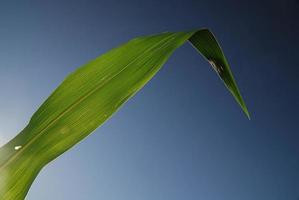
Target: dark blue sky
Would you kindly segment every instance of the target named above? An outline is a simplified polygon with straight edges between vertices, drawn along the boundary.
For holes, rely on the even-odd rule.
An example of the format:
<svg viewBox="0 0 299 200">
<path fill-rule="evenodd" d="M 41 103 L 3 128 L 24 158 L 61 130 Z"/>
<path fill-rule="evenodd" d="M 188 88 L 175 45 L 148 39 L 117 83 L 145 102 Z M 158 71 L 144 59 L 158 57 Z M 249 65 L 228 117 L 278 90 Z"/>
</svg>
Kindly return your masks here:
<svg viewBox="0 0 299 200">
<path fill-rule="evenodd" d="M 163 68 L 144 89 L 135 96 L 113 117 L 89 137 L 45 168 L 34 183 L 28 195 L 28 200 L 102 199 L 109 200 L 166 200 L 199 199 L 208 200 L 297 200 L 299 196 L 299 145 L 298 116 L 299 38 L 299 0 L 268 1 L 206 0 L 189 1 L 185 0 L 135 1 L 78 1 L 12 1 L 1 0 L 0 5 L 0 110 L 0 144 L 5 143 L 24 127 L 33 113 L 63 79 L 66 75 L 81 65 L 114 47 L 134 37 L 166 31 L 176 31 L 207 27 L 213 31 L 222 45 L 251 114 L 252 120 L 248 120 L 207 62 L 188 44 L 177 50 Z"/>
</svg>

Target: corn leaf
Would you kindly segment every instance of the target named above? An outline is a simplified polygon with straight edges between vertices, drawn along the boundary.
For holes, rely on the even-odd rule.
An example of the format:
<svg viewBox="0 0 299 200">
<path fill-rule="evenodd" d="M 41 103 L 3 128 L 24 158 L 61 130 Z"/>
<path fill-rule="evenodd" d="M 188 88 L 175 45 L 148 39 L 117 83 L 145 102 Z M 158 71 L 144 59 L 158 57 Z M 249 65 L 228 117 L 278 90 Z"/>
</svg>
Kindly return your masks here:
<svg viewBox="0 0 299 200">
<path fill-rule="evenodd" d="M 63 82 L 50 96 L 33 115 L 28 125 L 13 139 L 0 149 L 0 199 L 11 200 L 17 200 L 24 199 L 33 181 L 43 167 L 87 136 L 110 117 L 114 113 L 131 97 L 145 85 L 159 70 L 173 52 L 184 43 L 188 41 L 208 60 L 248 117 L 249 114 L 232 75 L 228 64 L 220 47 L 212 33 L 206 29 L 184 32 L 172 32 L 136 38 L 102 55 L 81 67 L 67 77 Z"/>
</svg>

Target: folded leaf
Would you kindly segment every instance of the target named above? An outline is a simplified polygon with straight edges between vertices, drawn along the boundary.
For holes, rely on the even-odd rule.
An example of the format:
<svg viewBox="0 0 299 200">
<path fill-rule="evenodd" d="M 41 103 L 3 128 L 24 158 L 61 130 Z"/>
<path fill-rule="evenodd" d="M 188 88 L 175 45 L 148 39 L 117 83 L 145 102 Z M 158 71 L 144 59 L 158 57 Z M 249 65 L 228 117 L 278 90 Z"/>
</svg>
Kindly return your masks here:
<svg viewBox="0 0 299 200">
<path fill-rule="evenodd" d="M 194 31 L 166 33 L 155 35 L 136 38 L 114 49 L 79 68 L 68 76 L 63 82 L 50 96 L 41 106 L 32 117 L 28 125 L 13 139 L 0 149 L 0 199 L 11 200 L 15 200 L 24 199 L 33 181 L 39 172 L 44 166 L 83 139 L 109 118 L 114 113 L 131 97 L 145 85 L 159 70 L 173 52 L 175 50 L 187 41 L 190 41 L 193 46 L 208 60 L 247 115 L 249 117 L 245 104 L 240 94 L 231 72 L 229 66 L 217 41 L 208 29 Z"/>
</svg>

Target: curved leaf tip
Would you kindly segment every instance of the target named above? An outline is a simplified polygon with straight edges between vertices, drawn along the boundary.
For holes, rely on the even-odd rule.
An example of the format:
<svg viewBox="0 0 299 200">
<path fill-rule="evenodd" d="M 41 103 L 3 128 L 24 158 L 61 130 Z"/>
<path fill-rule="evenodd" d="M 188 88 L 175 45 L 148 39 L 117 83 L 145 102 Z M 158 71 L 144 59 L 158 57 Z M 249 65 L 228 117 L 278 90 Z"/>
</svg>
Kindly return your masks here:
<svg viewBox="0 0 299 200">
<path fill-rule="evenodd" d="M 250 120 L 250 115 L 246 105 L 241 95 L 228 63 L 220 46 L 215 37 L 211 31 L 207 29 L 203 29 L 195 32 L 189 39 L 189 40 L 193 47 L 201 53 L 207 60 L 218 75 L 223 81 L 225 85 L 234 97 L 237 102 L 240 106 L 245 114 Z"/>
</svg>

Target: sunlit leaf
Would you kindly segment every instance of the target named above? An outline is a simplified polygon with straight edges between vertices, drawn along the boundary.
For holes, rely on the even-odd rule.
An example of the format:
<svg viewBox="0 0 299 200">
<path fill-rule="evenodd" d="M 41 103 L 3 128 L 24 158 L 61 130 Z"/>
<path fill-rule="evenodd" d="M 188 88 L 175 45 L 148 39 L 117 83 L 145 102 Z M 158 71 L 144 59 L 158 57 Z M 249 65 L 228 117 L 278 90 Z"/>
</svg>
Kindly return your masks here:
<svg viewBox="0 0 299 200">
<path fill-rule="evenodd" d="M 11 200 L 15 200 L 24 199 L 33 181 L 39 172 L 44 166 L 80 141 L 87 136 L 104 122 L 114 113 L 131 97 L 145 85 L 159 70 L 173 52 L 188 40 L 209 62 L 215 70 L 246 114 L 249 117 L 248 111 L 236 85 L 228 64 L 218 43 L 210 31 L 206 29 L 201 30 L 184 32 L 173 32 L 141 37 L 132 40 L 110 51 L 91 61 L 70 74 L 33 115 L 28 125 L 13 139 L 0 149 L 0 199 Z"/>
</svg>

